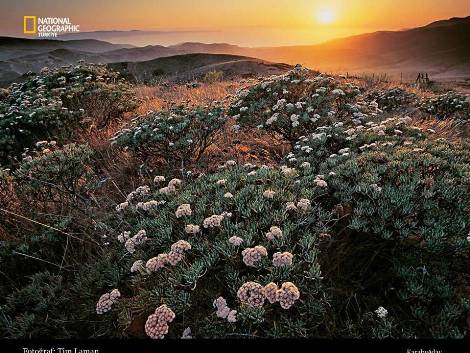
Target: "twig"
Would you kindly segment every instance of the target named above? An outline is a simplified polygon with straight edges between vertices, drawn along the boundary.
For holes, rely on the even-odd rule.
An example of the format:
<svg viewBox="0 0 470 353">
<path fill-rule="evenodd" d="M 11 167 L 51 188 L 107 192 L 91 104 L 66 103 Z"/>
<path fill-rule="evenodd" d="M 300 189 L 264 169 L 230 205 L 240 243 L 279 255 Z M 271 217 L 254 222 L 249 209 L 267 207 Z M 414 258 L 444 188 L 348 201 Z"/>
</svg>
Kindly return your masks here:
<svg viewBox="0 0 470 353">
<path fill-rule="evenodd" d="M 85 240 L 63 231 L 59 229 L 43 223 L 34 220 L 18 214 L 4 209 L 0 207 L 0 211 L 4 212 L 29 221 L 54 230 L 62 234 L 67 235 L 67 236 L 83 242 L 86 241 L 91 243 L 91 241 Z M 97 244 L 99 245 L 97 242 L 92 242 Z"/>
<path fill-rule="evenodd" d="M 29 255 L 15 251 L 14 251 L 11 253 L 23 256 L 37 260 L 43 262 L 47 263 L 60 268 L 61 269 L 62 269 L 61 265 L 56 264 L 46 260 Z"/>
</svg>

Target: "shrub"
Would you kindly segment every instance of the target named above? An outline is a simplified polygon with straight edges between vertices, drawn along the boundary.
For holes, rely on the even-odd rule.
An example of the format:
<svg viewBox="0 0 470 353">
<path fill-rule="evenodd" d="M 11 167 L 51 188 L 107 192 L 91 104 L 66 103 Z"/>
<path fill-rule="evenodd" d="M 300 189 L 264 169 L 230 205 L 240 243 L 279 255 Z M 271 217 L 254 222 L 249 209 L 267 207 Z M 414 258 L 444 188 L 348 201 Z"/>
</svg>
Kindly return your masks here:
<svg viewBox="0 0 470 353">
<path fill-rule="evenodd" d="M 470 120 L 470 102 L 469 97 L 455 92 L 449 91 L 449 92 L 433 97 L 425 99 L 421 102 L 420 109 L 424 112 L 435 116 L 439 119 L 446 119 L 452 116 L 465 121 Z"/>
<path fill-rule="evenodd" d="M 144 116 L 137 118 L 134 124 L 130 127 L 119 132 L 113 139 L 118 145 L 141 153 L 145 156 L 157 156 L 167 161 L 182 162 L 186 165 L 193 161 L 197 161 L 212 142 L 217 132 L 219 132 L 225 121 L 222 108 L 214 106 L 205 108 L 197 108 L 193 110 L 189 110 L 181 107 L 174 108 L 168 111 L 152 112 Z M 179 168 L 179 164 L 175 163 Z"/>
<path fill-rule="evenodd" d="M 0 186 L 0 194 L 5 195 L 9 192 L 11 202 L 2 204 L 8 212 L 9 222 L 5 222 L 5 229 L 10 236 L 10 242 L 3 249 L 5 257 L 2 262 L 3 269 L 11 266 L 21 272 L 21 277 L 34 273 L 37 263 L 28 258 L 21 260 L 19 256 L 12 256 L 12 252 L 19 252 L 57 264 L 64 262 L 64 250 L 74 242 L 81 245 L 75 251 L 85 258 L 88 248 L 81 243 L 90 239 L 88 234 L 81 233 L 90 229 L 88 216 L 92 213 L 93 199 L 91 194 L 97 187 L 97 180 L 95 171 L 91 168 L 92 156 L 93 152 L 88 146 L 71 144 L 59 149 L 38 152 L 34 157 L 26 158 L 14 172 L 8 176 L 8 184 Z M 17 225 L 23 225 L 27 226 L 28 231 L 23 235 L 24 230 Z M 24 263 L 29 264 L 21 271 Z"/>
<path fill-rule="evenodd" d="M 85 122 L 82 118 L 89 116 L 96 120 L 97 125 L 101 125 L 113 117 L 117 117 L 124 112 L 133 109 L 135 102 L 127 85 L 117 81 L 117 75 L 101 66 L 85 65 L 79 65 L 51 70 L 45 69 L 38 75 L 31 76 L 25 82 L 11 84 L 8 95 L 0 99 L 0 159 L 4 162 L 9 158 L 19 155 L 25 147 L 29 147 L 39 140 L 57 138 L 61 141 L 70 138 L 76 129 L 82 126 Z"/>
<path fill-rule="evenodd" d="M 91 165 L 93 151 L 86 145 L 69 144 L 61 148 L 46 149 L 37 152 L 34 157 L 30 156 L 25 158 L 14 172 L 15 180 L 19 187 L 17 191 L 20 197 L 24 198 L 37 205 L 43 203 L 45 207 L 51 207 L 51 202 L 59 204 L 61 208 L 68 203 L 78 203 L 85 204 L 89 202 L 87 193 L 92 189 L 95 182 L 95 173 Z"/>
<path fill-rule="evenodd" d="M 371 106 L 359 99 L 361 92 L 357 87 L 349 83 L 343 83 L 332 77 L 320 75 L 308 79 L 309 71 L 299 66 L 284 75 L 272 77 L 239 92 L 237 102 L 230 107 L 230 114 L 239 121 L 242 126 L 263 128 L 278 133 L 288 140 L 293 142 L 307 131 L 312 131 L 319 126 L 340 121 L 350 115 L 359 119 L 365 117 L 367 112 L 376 112 L 376 105 Z M 351 119 L 344 119 L 344 122 L 348 121 L 352 123 Z"/>
<path fill-rule="evenodd" d="M 372 121 L 366 122 L 364 119 L 363 123 L 352 127 L 345 126 L 343 122 L 339 122 L 329 125 L 317 127 L 314 132 L 301 136 L 295 144 L 292 152 L 287 155 L 284 160 L 285 164 L 297 167 L 300 169 L 306 169 L 308 174 L 314 175 L 320 173 L 319 166 L 324 165 L 329 167 L 343 162 L 360 153 L 387 147 L 391 149 L 399 146 L 411 144 L 426 138 L 426 134 L 419 128 L 416 128 L 409 125 L 411 118 L 405 117 L 403 118 L 390 118 L 376 122 Z"/>
<path fill-rule="evenodd" d="M 392 111 L 401 108 L 405 107 L 415 99 L 416 99 L 416 95 L 397 87 L 389 89 L 375 90 L 370 92 L 366 95 L 366 99 L 372 101 L 376 101 L 378 104 L 380 109 L 386 111 Z"/>
<path fill-rule="evenodd" d="M 454 146 L 446 142 L 421 141 L 409 146 L 382 147 L 378 150 L 355 154 L 327 167 L 327 161 L 322 165 L 319 172 L 329 175 L 326 179 L 334 204 L 340 205 L 340 211 L 347 210 L 348 228 L 359 234 L 371 234 L 370 242 L 375 243 L 375 256 L 385 256 L 380 266 L 389 261 L 392 266 L 381 270 L 380 276 L 393 279 L 382 290 L 394 289 L 392 298 L 401 301 L 400 309 L 393 303 L 394 313 L 403 310 L 416 324 L 403 324 L 401 329 L 422 337 L 449 338 L 460 338 L 466 335 L 465 322 L 468 309 L 469 295 L 461 292 L 459 283 L 469 283 L 469 278 L 464 269 L 470 265 L 469 256 L 470 243 L 466 238 L 470 219 L 468 213 L 468 182 L 469 168 L 465 161 L 469 159 L 468 146 Z M 360 257 L 365 245 L 359 243 L 352 246 L 351 255 Z M 374 240 L 375 236 L 387 241 Z M 384 245 L 379 252 L 381 241 Z M 332 282 L 338 284 L 333 277 Z"/>
<path fill-rule="evenodd" d="M 304 317 L 302 325 L 310 328 L 310 335 L 323 324 L 321 319 L 325 304 L 322 298 L 320 272 L 317 261 L 318 234 L 329 231 L 323 224 L 329 216 L 321 207 L 313 207 L 305 211 L 291 213 L 285 212 L 285 203 L 303 198 L 313 198 L 319 190 L 306 190 L 296 187 L 295 178 L 288 177 L 278 170 L 258 169 L 256 176 L 248 175 L 251 169 L 246 167 L 232 167 L 218 173 L 202 177 L 189 184 L 184 183 L 176 193 L 169 195 L 155 192 L 147 198 L 167 201 L 154 211 L 143 213 L 131 204 L 122 214 L 124 227 L 120 230 L 135 234 L 141 229 L 146 229 L 148 240 L 137 248 L 133 255 L 126 257 L 128 272 L 136 260 L 148 260 L 173 248 L 172 244 L 183 239 L 191 243 L 191 249 L 185 252 L 185 260 L 174 266 L 167 265 L 151 274 L 141 273 L 134 274 L 132 282 L 140 284 L 128 288 L 133 294 L 121 300 L 118 316 L 123 320 L 124 308 L 133 308 L 134 315 L 127 309 L 123 329 L 128 328 L 141 314 L 149 316 L 162 301 L 177 314 L 170 326 L 171 337 L 177 337 L 185 328 L 182 319 L 184 314 L 186 325 L 190 325 L 192 332 L 201 337 L 227 337 L 232 334 L 257 334 L 271 336 L 281 335 L 294 336 L 300 334 L 292 329 L 300 317 Z M 263 286 L 275 281 L 279 286 L 284 282 L 293 282 L 300 292 L 301 298 L 289 311 L 281 308 L 278 304 L 266 304 L 263 308 L 255 309 L 240 305 L 237 296 L 238 289 L 247 281 L 255 281 Z M 212 308 L 212 301 L 223 295 L 231 308 L 237 310 L 237 322 L 231 323 L 220 320 L 220 324 L 214 325 L 216 309 Z M 242 249 L 262 245 L 267 249 L 268 256 L 254 267 L 247 266 L 242 255 Z M 288 251 L 294 255 L 293 266 L 272 267 L 272 255 L 280 251 Z M 275 224 L 282 228 L 282 237 L 270 241 L 266 235 Z M 190 204 L 192 212 L 184 217 L 179 216 L 174 212 L 183 204 Z M 199 225 L 201 230 L 197 234 L 187 233 L 187 224 Z M 268 188 L 276 191 L 274 199 L 266 198 L 263 194 Z M 228 240 L 234 236 L 244 240 L 241 246 L 234 245 Z M 215 215 L 221 219 L 211 223 L 208 218 Z M 126 253 L 124 246 L 116 242 L 116 246 Z M 285 322 L 281 327 L 276 327 L 273 322 Z M 233 199 L 223 196 L 228 192 L 232 193 Z M 123 279 L 122 284 L 131 283 Z M 217 182 L 225 179 L 225 183 Z"/>
</svg>

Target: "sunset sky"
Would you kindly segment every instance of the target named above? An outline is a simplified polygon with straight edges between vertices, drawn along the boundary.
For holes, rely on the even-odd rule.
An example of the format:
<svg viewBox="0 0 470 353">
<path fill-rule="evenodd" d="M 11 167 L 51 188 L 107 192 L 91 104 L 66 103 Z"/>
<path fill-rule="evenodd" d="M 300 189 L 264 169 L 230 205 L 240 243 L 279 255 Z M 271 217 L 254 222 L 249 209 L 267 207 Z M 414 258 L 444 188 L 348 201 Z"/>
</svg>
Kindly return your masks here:
<svg viewBox="0 0 470 353">
<path fill-rule="evenodd" d="M 248 46 L 264 46 L 318 43 L 332 38 L 379 30 L 396 30 L 424 25 L 430 22 L 455 16 L 462 17 L 470 15 L 470 0 L 272 0 L 98 0 L 65 1 L 61 0 L 1 0 L 0 5 L 0 35 L 22 36 L 23 15 L 59 17 L 69 17 L 75 24 L 79 24 L 81 31 L 108 30 L 128 30 L 132 29 L 174 31 L 192 31 L 183 33 L 172 33 L 150 37 L 139 44 L 171 44 L 184 41 L 225 42 Z"/>
</svg>

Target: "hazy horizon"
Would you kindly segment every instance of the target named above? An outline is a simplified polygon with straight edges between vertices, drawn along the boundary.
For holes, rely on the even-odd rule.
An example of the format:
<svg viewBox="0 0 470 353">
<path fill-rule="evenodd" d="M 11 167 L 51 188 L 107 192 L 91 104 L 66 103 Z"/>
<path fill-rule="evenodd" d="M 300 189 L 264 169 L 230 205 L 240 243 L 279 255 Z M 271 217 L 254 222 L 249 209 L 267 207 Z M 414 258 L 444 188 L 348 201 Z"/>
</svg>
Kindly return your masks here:
<svg viewBox="0 0 470 353">
<path fill-rule="evenodd" d="M 10 0 L 0 3 L 0 12 L 8 15 L 0 21 L 0 35 L 34 38 L 23 34 L 23 16 L 29 15 L 55 17 L 69 17 L 73 23 L 80 24 L 80 32 L 105 31 L 129 31 L 133 30 L 150 31 L 164 31 L 168 33 L 140 34 L 133 36 L 116 36 L 106 40 L 118 44 L 131 44 L 139 46 L 152 45 L 171 45 L 183 42 L 226 43 L 251 47 L 300 45 L 317 44 L 331 39 L 378 31 L 393 31 L 423 26 L 432 22 L 443 19 L 470 15 L 470 4 L 465 0 L 436 1 L 410 0 L 398 7 L 393 0 L 376 1 L 370 0 L 357 0 L 353 1 L 337 0 L 310 1 L 302 0 L 279 0 L 274 3 L 267 0 L 240 0 L 236 2 L 204 0 L 195 3 L 189 0 L 176 0 L 171 2 L 144 0 L 139 1 L 123 0 L 116 1 L 106 0 L 99 1 L 87 0 L 64 5 L 62 1 L 52 0 L 35 1 L 27 0 L 20 3 Z"/>
</svg>

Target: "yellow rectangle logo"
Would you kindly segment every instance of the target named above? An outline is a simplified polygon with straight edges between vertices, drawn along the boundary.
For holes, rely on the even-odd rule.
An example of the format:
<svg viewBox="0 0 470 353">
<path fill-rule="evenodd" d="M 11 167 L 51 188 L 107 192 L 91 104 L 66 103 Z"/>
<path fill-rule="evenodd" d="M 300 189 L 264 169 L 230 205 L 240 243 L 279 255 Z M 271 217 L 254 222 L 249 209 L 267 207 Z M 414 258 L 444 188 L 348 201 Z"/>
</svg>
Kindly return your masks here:
<svg viewBox="0 0 470 353">
<path fill-rule="evenodd" d="M 37 32 L 37 17 L 35 16 L 24 16 L 24 34 L 36 34 Z M 30 28 L 31 28 L 32 27 L 32 29 L 27 29 Z"/>
</svg>

